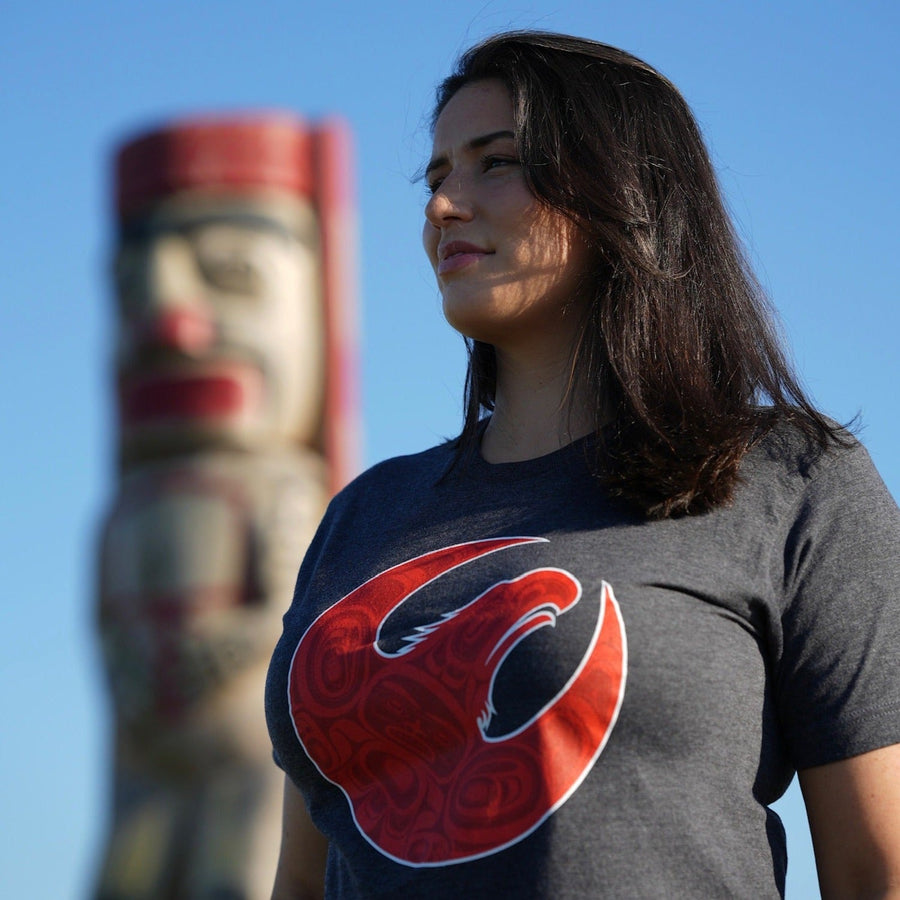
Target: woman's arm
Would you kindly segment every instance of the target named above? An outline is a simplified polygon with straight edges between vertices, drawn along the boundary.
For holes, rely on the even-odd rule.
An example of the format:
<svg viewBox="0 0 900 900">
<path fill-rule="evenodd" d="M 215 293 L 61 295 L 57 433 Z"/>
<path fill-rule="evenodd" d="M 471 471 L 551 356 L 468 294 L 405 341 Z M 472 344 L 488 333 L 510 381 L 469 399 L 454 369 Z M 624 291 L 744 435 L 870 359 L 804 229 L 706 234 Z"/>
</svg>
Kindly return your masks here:
<svg viewBox="0 0 900 900">
<path fill-rule="evenodd" d="M 800 771 L 799 778 L 808 814 L 823 900 L 860 900 L 868 898 L 900 898 L 900 743 L 838 762 Z"/>
<path fill-rule="evenodd" d="M 310 818 L 302 795 L 289 779 L 285 777 L 282 835 L 280 854 L 271 900 L 321 900 L 324 895 L 325 866 L 328 844 L 327 839 L 316 829 Z"/>
</svg>

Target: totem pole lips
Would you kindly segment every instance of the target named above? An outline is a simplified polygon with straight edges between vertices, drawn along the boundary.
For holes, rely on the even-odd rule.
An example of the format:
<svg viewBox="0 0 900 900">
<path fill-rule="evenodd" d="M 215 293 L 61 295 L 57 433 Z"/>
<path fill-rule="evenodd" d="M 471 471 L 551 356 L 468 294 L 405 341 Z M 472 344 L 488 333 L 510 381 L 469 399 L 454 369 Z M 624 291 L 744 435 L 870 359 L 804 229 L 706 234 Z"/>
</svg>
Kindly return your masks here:
<svg viewBox="0 0 900 900">
<path fill-rule="evenodd" d="M 387 654 L 377 647 L 380 627 L 392 611 L 423 585 L 456 567 L 489 553 L 540 538 L 508 538 L 473 542 L 441 549 L 398 565 L 368 581 L 323 613 L 304 634 L 295 652 L 290 675 L 291 714 L 300 743 L 324 776 L 344 791 L 361 834 L 378 850 L 403 865 L 428 866 L 453 864 L 494 853 L 528 836 L 573 793 L 592 767 L 606 743 L 616 719 L 624 691 L 626 650 L 623 624 L 611 588 L 604 582 L 595 628 L 585 654 L 562 690 L 527 722 L 510 734 L 488 738 L 485 732 L 493 711 L 491 694 L 498 669 L 514 647 L 536 629 L 551 624 L 580 600 L 581 588 L 574 576 L 558 568 L 535 569 L 509 581 L 502 581 L 434 624 L 418 628 L 399 652 Z"/>
<path fill-rule="evenodd" d="M 122 423 L 129 425 L 138 425 L 159 420 L 182 420 L 224 418 L 238 415 L 256 406 L 261 393 L 261 376 L 257 370 L 247 365 L 227 364 L 190 372 L 179 371 L 161 372 L 143 376 L 123 378 L 120 383 L 119 398 Z"/>
</svg>

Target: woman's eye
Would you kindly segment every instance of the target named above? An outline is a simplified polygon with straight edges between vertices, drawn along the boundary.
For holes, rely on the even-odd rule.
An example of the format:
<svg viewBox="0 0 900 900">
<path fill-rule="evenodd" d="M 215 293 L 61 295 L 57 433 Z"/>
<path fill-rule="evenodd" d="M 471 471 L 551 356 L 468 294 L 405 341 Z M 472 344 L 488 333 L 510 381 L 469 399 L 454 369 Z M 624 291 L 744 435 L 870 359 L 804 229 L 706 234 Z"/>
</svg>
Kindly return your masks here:
<svg viewBox="0 0 900 900">
<path fill-rule="evenodd" d="M 509 157 L 490 156 L 484 158 L 482 162 L 483 169 L 487 171 L 498 168 L 510 166 L 518 165 L 519 161 L 515 158 Z"/>
<path fill-rule="evenodd" d="M 520 165 L 520 161 L 513 156 L 508 156 L 490 155 L 480 159 L 481 172 L 488 172 L 497 169 Z M 446 177 L 446 174 L 438 177 L 433 177 L 425 183 L 428 194 L 433 195 L 440 189 Z"/>
</svg>

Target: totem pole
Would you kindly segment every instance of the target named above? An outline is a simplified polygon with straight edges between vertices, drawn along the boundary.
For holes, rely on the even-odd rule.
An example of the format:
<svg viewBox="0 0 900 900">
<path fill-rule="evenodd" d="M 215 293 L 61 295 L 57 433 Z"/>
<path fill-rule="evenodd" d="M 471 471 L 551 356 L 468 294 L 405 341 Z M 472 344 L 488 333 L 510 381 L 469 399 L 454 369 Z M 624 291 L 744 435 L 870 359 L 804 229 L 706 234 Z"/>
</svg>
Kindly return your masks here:
<svg viewBox="0 0 900 900">
<path fill-rule="evenodd" d="M 346 131 L 334 121 L 312 128 L 288 115 L 186 120 L 144 135 L 122 146 L 115 162 L 119 241 L 114 260 L 118 316 L 116 361 L 119 467 L 118 493 L 103 526 L 99 570 L 99 627 L 114 716 L 114 787 L 108 839 L 95 895 L 103 900 L 269 897 L 278 851 L 283 777 L 272 761 L 263 712 L 264 677 L 301 558 L 331 493 L 353 473 L 357 444 L 352 314 L 353 230 Z"/>
</svg>

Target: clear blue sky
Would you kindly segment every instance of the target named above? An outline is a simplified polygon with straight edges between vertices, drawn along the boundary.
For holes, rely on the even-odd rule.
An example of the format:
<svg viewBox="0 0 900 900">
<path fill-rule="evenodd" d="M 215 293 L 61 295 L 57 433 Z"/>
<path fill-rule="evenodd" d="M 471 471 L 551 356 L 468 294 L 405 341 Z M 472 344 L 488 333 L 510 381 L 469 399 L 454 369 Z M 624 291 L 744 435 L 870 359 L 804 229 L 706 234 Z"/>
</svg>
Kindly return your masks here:
<svg viewBox="0 0 900 900">
<path fill-rule="evenodd" d="M 763 282 L 781 313 L 799 367 L 821 407 L 840 420 L 862 413 L 863 438 L 894 495 L 900 497 L 900 406 L 898 402 L 900 131 L 898 120 L 900 9 L 893 0 L 747 2 L 714 0 L 587 2 L 339 2 L 199 0 L 5 0 L 0 6 L 0 307 L 3 505 L 0 527 L 4 588 L 0 611 L 0 896 L 38 899 L 83 898 L 102 830 L 106 783 L 108 725 L 91 619 L 96 530 L 113 488 L 110 374 L 110 151 L 122 136 L 177 114 L 281 106 L 309 116 L 337 112 L 348 118 L 356 135 L 360 210 L 363 382 L 367 462 L 432 444 L 458 428 L 463 360 L 462 343 L 441 320 L 435 287 L 420 247 L 422 188 L 409 180 L 429 149 L 425 117 L 434 87 L 459 50 L 487 33 L 509 27 L 536 27 L 582 34 L 622 46 L 656 65 L 682 88 L 705 130 L 731 206 Z M 815 898 L 814 874 L 795 792 L 782 805 L 790 836 L 789 898 Z"/>
</svg>

